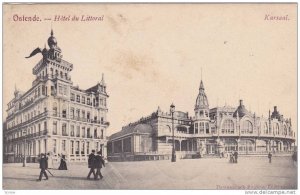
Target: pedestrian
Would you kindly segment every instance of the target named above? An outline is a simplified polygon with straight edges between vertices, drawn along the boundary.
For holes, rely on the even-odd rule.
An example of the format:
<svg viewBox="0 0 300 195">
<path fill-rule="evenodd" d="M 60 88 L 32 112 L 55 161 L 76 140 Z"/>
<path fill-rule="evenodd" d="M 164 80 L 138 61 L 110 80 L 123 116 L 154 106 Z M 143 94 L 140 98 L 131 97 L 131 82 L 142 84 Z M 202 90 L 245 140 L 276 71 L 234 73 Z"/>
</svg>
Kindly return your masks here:
<svg viewBox="0 0 300 195">
<path fill-rule="evenodd" d="M 103 176 L 101 173 L 102 164 L 104 168 L 105 167 L 105 163 L 102 157 L 102 154 L 100 150 L 99 152 L 98 150 L 97 155 L 95 158 L 95 167 L 97 170 L 96 175 L 94 179 L 97 180 L 98 180 L 98 175 L 100 178 L 101 180 L 103 177 Z"/>
<path fill-rule="evenodd" d="M 269 163 L 273 162 L 272 161 L 272 155 L 270 151 L 268 155 Z"/>
<path fill-rule="evenodd" d="M 39 168 L 41 169 L 39 177 L 40 178 L 36 180 L 38 181 L 42 181 L 41 180 L 43 176 L 43 174 L 46 178 L 46 180 L 48 180 L 48 176 L 46 172 L 47 167 L 48 169 L 48 164 L 47 159 L 45 155 L 45 153 L 44 155 L 42 152 L 41 157 L 39 160 L 39 164 L 40 164 Z"/>
<path fill-rule="evenodd" d="M 48 162 L 48 169 L 54 169 L 54 165 L 52 153 L 48 152 L 47 154 Z"/>
<path fill-rule="evenodd" d="M 234 153 L 234 162 L 237 163 L 238 163 L 237 158 L 238 160 L 238 152 L 236 150 Z"/>
<path fill-rule="evenodd" d="M 230 162 L 229 160 L 230 163 L 234 163 L 234 157 L 233 152 L 229 154 L 230 158 Z"/>
<path fill-rule="evenodd" d="M 67 170 L 67 166 L 66 162 L 65 155 L 62 154 L 61 156 L 60 165 L 58 169 L 59 170 Z"/>
<path fill-rule="evenodd" d="M 95 149 L 94 151 L 93 149 L 91 154 L 89 154 L 88 163 L 88 168 L 90 168 L 90 170 L 88 174 L 87 179 L 90 179 L 90 176 L 93 172 L 94 178 L 96 177 L 95 170 L 95 159 L 96 161 L 95 156 Z"/>
<path fill-rule="evenodd" d="M 292 156 L 293 161 L 296 162 L 297 162 L 297 152 L 295 150 Z"/>
</svg>

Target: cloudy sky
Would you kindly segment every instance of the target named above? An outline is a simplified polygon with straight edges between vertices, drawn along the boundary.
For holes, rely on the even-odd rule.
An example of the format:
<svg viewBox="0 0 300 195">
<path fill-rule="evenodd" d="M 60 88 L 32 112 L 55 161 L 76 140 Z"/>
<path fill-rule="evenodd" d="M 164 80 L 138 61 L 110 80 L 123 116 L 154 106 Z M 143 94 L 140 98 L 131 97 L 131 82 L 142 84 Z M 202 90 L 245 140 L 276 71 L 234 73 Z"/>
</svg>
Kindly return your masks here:
<svg viewBox="0 0 300 195">
<path fill-rule="evenodd" d="M 241 5 L 193 4 L 175 5 L 161 4 L 135 5 L 131 4 L 113 5 L 98 4 L 86 5 L 22 5 L 5 6 L 3 41 L 4 46 L 3 83 L 3 110 L 5 118 L 6 105 L 13 96 L 14 84 L 20 90 L 25 91 L 29 89 L 33 80 L 32 69 L 41 58 L 41 54 L 28 59 L 23 58 L 37 47 L 44 47 L 50 34 L 51 24 L 58 42 L 58 46 L 62 49 L 63 59 L 73 63 L 74 68 L 71 73 L 73 82 L 81 88 L 86 89 L 101 80 L 101 74 L 104 73 L 109 95 L 108 106 L 109 111 L 108 118 L 111 124 L 109 128 L 109 134 L 116 132 L 123 126 L 153 112 L 160 106 L 163 111 L 168 111 L 170 105 L 173 101 L 177 109 L 192 114 L 201 78 L 201 70 L 206 93 L 211 107 L 228 105 L 237 106 L 239 99 L 243 99 L 247 109 L 267 117 L 269 108 L 271 111 L 276 104 L 280 112 L 286 117 L 291 117 L 295 128 L 297 124 L 297 27 L 296 4 L 282 5 L 271 4 L 267 5 L 261 4 Z M 80 18 L 84 16 L 103 17 L 103 21 L 54 21 L 55 15 L 70 17 L 76 16 Z M 17 14 L 18 18 L 38 16 L 42 20 L 37 22 L 29 21 L 13 21 Z M 266 15 L 273 16 L 287 16 L 289 20 L 266 20 Z M 52 22 L 44 19 L 51 18 Z"/>
</svg>

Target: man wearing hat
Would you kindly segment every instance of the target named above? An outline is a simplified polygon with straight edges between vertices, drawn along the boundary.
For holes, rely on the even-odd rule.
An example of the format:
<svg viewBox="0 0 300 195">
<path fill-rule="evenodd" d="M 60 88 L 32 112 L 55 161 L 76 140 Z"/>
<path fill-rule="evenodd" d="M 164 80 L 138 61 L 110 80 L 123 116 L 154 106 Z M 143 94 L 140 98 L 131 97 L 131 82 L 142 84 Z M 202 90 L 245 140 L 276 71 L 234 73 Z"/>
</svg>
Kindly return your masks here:
<svg viewBox="0 0 300 195">
<path fill-rule="evenodd" d="M 96 175 L 94 179 L 97 180 L 98 180 L 98 176 L 99 176 L 101 180 L 103 177 L 101 173 L 102 164 L 105 168 L 105 163 L 102 157 L 102 154 L 100 150 L 98 153 L 97 151 L 97 156 L 94 158 L 96 158 L 95 167 L 97 170 Z"/>
<path fill-rule="evenodd" d="M 89 175 L 88 173 L 87 179 L 90 179 L 90 176 L 93 172 L 94 177 L 96 177 L 95 170 L 95 159 L 96 161 L 95 156 L 95 150 L 92 150 L 92 152 L 89 156 L 88 161 L 88 168 L 90 168 Z"/>
<path fill-rule="evenodd" d="M 48 180 L 48 176 L 45 170 L 48 168 L 48 164 L 47 159 L 45 155 L 45 154 L 42 153 L 41 155 L 41 159 L 39 160 L 40 166 L 40 170 L 41 168 L 39 179 L 36 181 L 41 181 L 43 174 L 46 178 L 46 180 Z"/>
</svg>

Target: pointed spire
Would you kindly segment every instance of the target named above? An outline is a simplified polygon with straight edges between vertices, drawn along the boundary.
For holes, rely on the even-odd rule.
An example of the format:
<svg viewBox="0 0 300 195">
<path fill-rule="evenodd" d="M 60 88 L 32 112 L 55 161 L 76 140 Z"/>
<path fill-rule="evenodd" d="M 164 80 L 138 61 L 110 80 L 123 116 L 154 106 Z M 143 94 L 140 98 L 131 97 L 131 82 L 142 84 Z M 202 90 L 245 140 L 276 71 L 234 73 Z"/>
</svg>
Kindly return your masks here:
<svg viewBox="0 0 300 195">
<path fill-rule="evenodd" d="M 53 34 L 53 30 L 51 26 L 51 36 L 53 36 L 54 32 Z"/>
<path fill-rule="evenodd" d="M 203 82 L 201 79 L 200 86 L 199 90 L 203 89 L 204 91 L 204 87 Z"/>
<path fill-rule="evenodd" d="M 104 87 L 105 85 L 104 73 L 102 73 L 102 74 L 101 82 L 100 82 Z"/>
</svg>

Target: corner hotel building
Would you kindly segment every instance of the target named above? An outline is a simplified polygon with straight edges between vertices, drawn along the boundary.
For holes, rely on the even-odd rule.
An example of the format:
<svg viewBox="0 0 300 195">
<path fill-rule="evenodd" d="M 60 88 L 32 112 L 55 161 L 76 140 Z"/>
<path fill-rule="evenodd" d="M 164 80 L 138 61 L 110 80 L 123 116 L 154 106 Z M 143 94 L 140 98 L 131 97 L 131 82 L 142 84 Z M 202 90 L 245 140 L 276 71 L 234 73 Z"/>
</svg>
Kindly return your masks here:
<svg viewBox="0 0 300 195">
<path fill-rule="evenodd" d="M 21 162 L 26 151 L 26 158 L 27 162 L 36 162 L 38 154 L 52 152 L 54 156 L 54 160 L 58 158 L 58 154 L 65 154 L 68 161 L 86 161 L 88 155 L 92 149 L 99 151 L 106 157 L 108 152 L 106 148 L 107 142 L 106 135 L 109 124 L 106 116 L 108 111 L 107 106 L 107 99 L 108 97 L 106 85 L 102 74 L 102 80 L 95 85 L 85 90 L 73 85 L 70 74 L 74 65 L 62 59 L 62 51 L 58 46 L 56 38 L 53 36 L 53 32 L 51 29 L 51 35 L 48 39 L 49 50 L 45 48 L 41 51 L 43 58 L 33 67 L 32 72 L 36 77 L 32 83 L 32 87 L 28 91 L 24 92 L 15 89 L 14 98 L 8 103 L 7 116 L 3 129 L 4 157 L 4 162 Z"/>
</svg>

